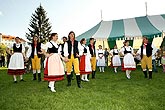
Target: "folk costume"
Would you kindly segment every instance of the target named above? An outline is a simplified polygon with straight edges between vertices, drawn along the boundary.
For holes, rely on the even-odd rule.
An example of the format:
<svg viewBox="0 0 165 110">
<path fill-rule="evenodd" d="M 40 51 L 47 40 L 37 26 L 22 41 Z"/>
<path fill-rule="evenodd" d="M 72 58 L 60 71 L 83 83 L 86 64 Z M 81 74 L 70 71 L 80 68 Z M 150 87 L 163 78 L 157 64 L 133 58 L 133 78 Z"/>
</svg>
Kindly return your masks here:
<svg viewBox="0 0 165 110">
<path fill-rule="evenodd" d="M 12 45 L 8 46 L 9 49 L 13 49 L 13 52 L 15 52 L 11 55 L 8 67 L 8 73 L 9 75 L 13 75 L 14 80 L 15 84 L 17 82 L 16 75 L 20 75 L 20 80 L 23 81 L 23 76 L 21 76 L 25 73 L 24 64 L 24 60 L 23 56 L 24 57 L 23 55 L 25 51 L 25 47 L 20 43 L 15 43 Z"/>
<path fill-rule="evenodd" d="M 141 55 L 141 67 L 143 71 L 145 78 L 148 78 L 147 71 L 147 67 L 148 69 L 149 73 L 148 71 L 149 75 L 149 79 L 152 79 L 152 55 L 156 54 L 153 52 L 153 48 L 155 48 L 155 46 L 150 43 L 145 44 L 144 42 L 140 48 L 137 53 Z"/>
<path fill-rule="evenodd" d="M 99 49 L 98 48 L 96 57 L 97 61 L 97 65 L 99 68 L 100 72 L 104 72 L 105 63 L 104 50 L 103 49 Z"/>
<path fill-rule="evenodd" d="M 68 83 L 67 86 L 71 86 L 71 78 L 72 66 L 74 66 L 74 71 L 76 75 L 77 84 L 80 89 L 81 87 L 81 81 L 79 67 L 79 58 L 78 60 L 79 51 L 80 43 L 77 43 L 79 42 L 75 40 L 73 41 L 68 40 L 64 45 L 64 56 L 67 57 L 69 61 L 67 63 L 66 61 L 67 76 Z"/>
<path fill-rule="evenodd" d="M 119 50 L 117 49 L 112 49 L 110 52 L 110 53 L 112 56 L 112 63 L 111 61 L 112 65 L 113 69 L 114 67 L 114 72 L 117 73 L 117 67 L 121 66 L 121 62 L 119 54 Z"/>
<path fill-rule="evenodd" d="M 136 69 L 136 64 L 134 60 L 133 53 L 133 48 L 130 46 L 124 46 L 120 51 L 124 56 L 123 60 L 122 69 L 124 71 L 126 71 L 126 76 L 129 80 L 131 78 L 130 75 L 131 71 Z"/>
<path fill-rule="evenodd" d="M 36 72 L 38 72 L 38 77 L 38 81 L 41 81 L 41 54 L 38 53 L 41 52 L 41 43 L 35 43 L 37 44 L 33 43 L 32 43 L 29 48 L 27 52 L 27 53 L 26 57 L 29 58 L 30 56 L 32 64 L 33 76 L 33 80 L 36 80 L 37 79 L 36 76 Z"/>
<path fill-rule="evenodd" d="M 87 77 L 87 74 L 90 74 L 92 72 L 90 58 L 91 60 L 91 55 L 89 51 L 89 47 L 84 45 L 83 43 L 80 47 L 79 51 L 80 55 L 80 64 L 79 65 L 80 73 L 82 76 L 81 80 L 82 79 L 84 81 L 89 81 Z"/>
<path fill-rule="evenodd" d="M 52 92 L 56 92 L 55 89 L 55 81 L 59 81 L 64 79 L 64 67 L 60 57 L 60 49 L 57 43 L 53 41 L 49 41 L 51 42 L 47 42 L 46 45 L 46 49 L 50 56 L 48 57 L 46 57 L 45 62 L 44 76 L 44 80 L 48 81 L 49 83 L 48 88 L 49 86 Z"/>
<path fill-rule="evenodd" d="M 95 77 L 96 71 L 96 49 L 94 44 L 92 44 L 94 45 L 90 44 L 88 45 L 91 56 L 91 60 L 89 61 L 91 61 L 92 75 L 92 79 L 96 78 Z M 89 78 L 89 75 L 88 76 Z"/>
</svg>

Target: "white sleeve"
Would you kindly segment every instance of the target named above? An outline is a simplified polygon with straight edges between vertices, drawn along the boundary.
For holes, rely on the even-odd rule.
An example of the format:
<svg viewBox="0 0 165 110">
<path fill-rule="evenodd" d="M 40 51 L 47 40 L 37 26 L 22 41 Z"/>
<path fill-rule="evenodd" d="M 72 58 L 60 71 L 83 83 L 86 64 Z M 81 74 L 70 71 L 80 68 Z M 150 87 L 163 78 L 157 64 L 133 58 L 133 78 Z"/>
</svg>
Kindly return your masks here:
<svg viewBox="0 0 165 110">
<path fill-rule="evenodd" d="M 91 54 L 90 53 L 88 45 L 86 48 L 87 50 L 87 55 L 90 59 L 91 58 Z"/>
<path fill-rule="evenodd" d="M 84 50 L 83 46 L 79 46 L 78 50 L 79 48 L 79 55 L 81 55 L 82 57 Z"/>
<path fill-rule="evenodd" d="M 82 44 L 81 46 L 80 42 L 78 42 L 78 46 L 79 54 L 80 56 L 80 49 L 82 49 Z M 83 54 L 83 53 L 82 52 L 82 54 Z"/>
<path fill-rule="evenodd" d="M 65 55 L 63 56 L 68 57 L 69 53 L 68 52 L 68 44 L 67 41 L 64 45 L 64 50 L 63 48 L 64 54 Z"/>
<path fill-rule="evenodd" d="M 62 46 L 60 45 L 58 49 L 58 54 L 62 55 L 61 54 Z"/>
<path fill-rule="evenodd" d="M 25 48 L 23 44 L 22 45 L 22 53 L 26 52 L 25 51 Z"/>
<path fill-rule="evenodd" d="M 110 54 L 113 55 L 113 50 L 114 49 L 110 50 Z"/>
<path fill-rule="evenodd" d="M 26 53 L 26 57 L 29 58 L 32 52 L 32 46 L 29 46 L 29 47 Z"/>
</svg>

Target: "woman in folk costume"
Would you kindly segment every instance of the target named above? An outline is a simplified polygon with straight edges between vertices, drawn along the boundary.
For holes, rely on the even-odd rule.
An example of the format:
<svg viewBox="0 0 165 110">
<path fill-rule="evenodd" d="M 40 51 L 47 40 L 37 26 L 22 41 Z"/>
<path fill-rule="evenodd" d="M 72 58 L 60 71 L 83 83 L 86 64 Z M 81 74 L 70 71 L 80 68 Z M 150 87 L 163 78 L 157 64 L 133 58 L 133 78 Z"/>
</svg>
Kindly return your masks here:
<svg viewBox="0 0 165 110">
<path fill-rule="evenodd" d="M 130 79 L 131 78 L 130 73 L 131 75 L 131 71 L 136 69 L 136 66 L 133 55 L 134 55 L 133 49 L 130 45 L 129 47 L 129 41 L 127 40 L 125 40 L 123 48 L 120 50 L 121 55 L 124 56 L 123 61 L 123 66 L 122 70 L 126 71 L 126 75 L 127 79 Z"/>
<path fill-rule="evenodd" d="M 114 69 L 114 72 L 117 73 L 117 67 L 121 66 L 121 62 L 119 54 L 119 50 L 117 49 L 117 45 L 116 45 L 113 47 L 115 48 L 110 51 L 110 55 L 113 56 L 112 59 L 112 65 Z"/>
<path fill-rule="evenodd" d="M 33 76 L 33 80 L 36 80 L 37 79 L 36 76 L 36 72 L 38 72 L 38 77 L 38 81 L 41 81 L 41 43 L 37 40 L 39 40 L 37 36 L 34 36 L 33 39 L 33 41 L 27 52 L 26 56 L 27 58 L 26 59 L 27 61 L 30 56 L 31 58 L 32 64 Z"/>
<path fill-rule="evenodd" d="M 90 60 L 91 59 L 91 55 L 89 51 L 89 47 L 84 45 L 86 44 L 86 40 L 84 37 L 83 40 L 82 38 L 80 42 L 81 44 L 81 45 L 79 49 L 80 61 L 79 67 L 80 71 L 80 75 L 81 73 L 82 75 L 81 79 L 84 81 L 88 81 L 87 82 L 89 81 L 87 77 L 87 74 L 90 74 L 92 72 Z"/>
<path fill-rule="evenodd" d="M 25 52 L 25 48 L 20 42 L 20 38 L 18 37 L 15 38 L 15 43 L 9 46 L 8 45 L 7 52 L 7 53 L 11 55 L 8 67 L 8 73 L 9 75 L 13 75 L 14 81 L 14 83 L 18 83 L 17 82 L 16 76 L 19 75 L 20 75 L 20 81 L 24 81 L 23 78 L 23 74 L 25 73 L 24 64 L 25 53 L 23 52 Z M 14 53 L 10 53 L 10 48 L 11 50 L 12 48 Z"/>
<path fill-rule="evenodd" d="M 103 50 L 101 45 L 99 45 L 99 50 L 98 48 L 96 56 L 97 60 L 97 65 L 99 68 L 100 72 L 104 72 L 105 63 L 104 50 Z"/>
<path fill-rule="evenodd" d="M 52 33 L 50 38 L 50 42 L 47 42 L 45 48 L 46 49 L 41 49 L 43 53 L 46 57 L 45 62 L 46 60 L 45 64 L 44 75 L 44 80 L 47 80 L 49 83 L 48 87 L 49 87 L 52 92 L 56 92 L 55 87 L 55 81 L 63 80 L 64 78 L 64 68 L 63 64 L 61 60 L 61 58 L 64 59 L 61 55 L 60 52 L 61 51 L 57 43 L 58 35 L 57 33 Z"/>
</svg>

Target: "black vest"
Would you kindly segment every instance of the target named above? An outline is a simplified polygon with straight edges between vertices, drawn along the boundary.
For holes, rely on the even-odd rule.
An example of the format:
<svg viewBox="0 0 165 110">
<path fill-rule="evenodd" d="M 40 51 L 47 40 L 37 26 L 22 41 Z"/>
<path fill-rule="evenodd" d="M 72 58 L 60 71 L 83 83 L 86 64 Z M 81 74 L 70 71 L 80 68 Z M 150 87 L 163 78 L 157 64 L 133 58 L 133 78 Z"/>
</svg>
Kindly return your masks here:
<svg viewBox="0 0 165 110">
<path fill-rule="evenodd" d="M 36 49 L 38 58 L 42 57 L 40 56 L 42 55 L 37 53 L 40 52 L 41 52 L 41 43 L 37 43 L 37 45 Z M 34 58 L 34 53 L 35 47 L 33 42 L 31 45 L 32 49 L 31 58 Z"/>
<path fill-rule="evenodd" d="M 93 51 L 91 44 L 90 44 L 88 45 L 91 56 L 94 57 L 96 56 L 95 46 L 93 44 L 94 52 Z"/>
<path fill-rule="evenodd" d="M 48 48 L 47 52 L 50 53 L 58 53 L 58 48 L 57 48 L 50 42 L 52 44 L 52 48 Z"/>
<path fill-rule="evenodd" d="M 22 50 L 22 45 L 21 43 L 19 48 L 16 47 L 16 43 L 14 43 L 13 46 L 13 51 L 16 52 L 20 52 L 21 54 Z"/>
<path fill-rule="evenodd" d="M 118 55 L 118 53 L 115 53 L 114 48 L 113 50 L 113 55 Z M 117 51 L 118 51 L 118 50 L 117 49 Z"/>
<path fill-rule="evenodd" d="M 78 58 L 76 56 L 76 54 L 79 54 L 78 47 L 78 41 L 74 40 L 73 51 L 74 58 Z M 69 41 L 67 41 L 68 45 L 68 50 L 69 56 L 68 57 L 70 60 L 71 56 L 72 47 L 72 43 L 69 39 Z"/>
<path fill-rule="evenodd" d="M 152 55 L 152 51 L 153 49 L 151 45 L 151 43 L 147 43 L 146 48 L 146 53 L 147 57 L 150 57 Z M 141 47 L 141 60 L 143 57 L 143 44 Z"/>
<path fill-rule="evenodd" d="M 127 51 L 125 47 L 124 46 L 125 51 L 124 49 L 124 54 L 131 53 L 131 51 Z"/>
<path fill-rule="evenodd" d="M 86 47 L 85 47 L 82 45 L 84 48 L 84 49 L 83 53 L 87 53 L 87 51 Z"/>
<path fill-rule="evenodd" d="M 60 44 L 61 46 L 61 54 L 64 58 L 64 44 L 66 43 Z"/>
</svg>

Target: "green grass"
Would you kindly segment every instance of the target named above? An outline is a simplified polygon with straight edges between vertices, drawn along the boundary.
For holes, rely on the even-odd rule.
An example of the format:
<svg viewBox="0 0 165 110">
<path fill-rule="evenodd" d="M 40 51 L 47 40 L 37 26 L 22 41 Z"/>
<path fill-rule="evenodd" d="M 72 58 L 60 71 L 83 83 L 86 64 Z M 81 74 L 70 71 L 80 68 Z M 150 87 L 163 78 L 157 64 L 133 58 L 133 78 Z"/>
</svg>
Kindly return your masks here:
<svg viewBox="0 0 165 110">
<path fill-rule="evenodd" d="M 32 74 L 29 73 L 24 75 L 25 82 L 19 82 L 16 84 L 13 83 L 12 77 L 6 74 L 7 70 L 3 69 L 0 70 L 0 110 L 59 110 L 165 110 L 165 75 L 160 67 L 159 69 L 158 67 L 159 73 L 153 73 L 153 80 L 144 79 L 143 74 L 140 68 L 132 72 L 131 76 L 131 80 L 127 80 L 124 72 L 120 72 L 117 74 L 114 73 L 113 70 L 108 68 L 105 73 L 101 73 L 97 72 L 96 79 L 90 79 L 90 82 L 82 82 L 83 89 L 80 89 L 77 87 L 76 80 L 72 80 L 72 87 L 66 87 L 67 82 L 66 78 L 62 81 L 56 83 L 56 87 L 57 93 L 51 93 L 47 86 L 47 82 L 41 81 L 43 82 L 32 81 Z"/>
</svg>

